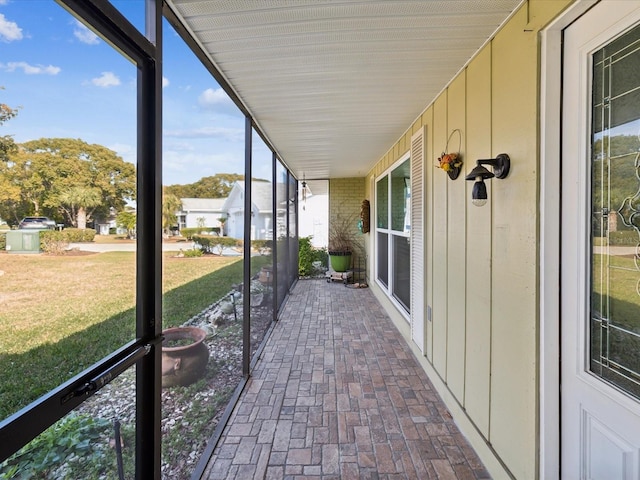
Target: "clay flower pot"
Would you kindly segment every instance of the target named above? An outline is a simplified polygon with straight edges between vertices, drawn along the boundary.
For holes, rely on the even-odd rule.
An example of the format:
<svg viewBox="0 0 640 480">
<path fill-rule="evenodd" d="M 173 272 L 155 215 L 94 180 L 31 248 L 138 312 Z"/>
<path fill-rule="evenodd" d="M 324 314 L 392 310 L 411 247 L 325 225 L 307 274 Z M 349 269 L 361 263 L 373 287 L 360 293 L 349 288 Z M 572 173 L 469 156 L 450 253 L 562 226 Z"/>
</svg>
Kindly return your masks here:
<svg viewBox="0 0 640 480">
<path fill-rule="evenodd" d="M 209 350 L 203 342 L 206 336 L 206 331 L 197 327 L 177 327 L 163 330 L 164 339 L 162 345 L 162 387 L 181 385 L 185 386 L 197 381 L 204 373 L 209 357 Z"/>
</svg>

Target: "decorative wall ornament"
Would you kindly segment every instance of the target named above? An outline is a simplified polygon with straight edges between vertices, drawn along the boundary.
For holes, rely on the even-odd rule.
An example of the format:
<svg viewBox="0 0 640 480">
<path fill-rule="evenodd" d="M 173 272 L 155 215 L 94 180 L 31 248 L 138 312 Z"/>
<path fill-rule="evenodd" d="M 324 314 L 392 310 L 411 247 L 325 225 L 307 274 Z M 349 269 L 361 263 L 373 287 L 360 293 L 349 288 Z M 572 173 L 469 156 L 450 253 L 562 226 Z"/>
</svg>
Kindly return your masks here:
<svg viewBox="0 0 640 480">
<path fill-rule="evenodd" d="M 359 227 L 362 233 L 368 233 L 370 230 L 370 203 L 366 198 L 361 205 L 360 216 Z"/>
<path fill-rule="evenodd" d="M 449 136 L 446 143 L 445 150 L 438 159 L 438 167 L 445 171 L 449 175 L 450 179 L 455 180 L 459 176 L 463 163 L 460 152 L 461 144 L 461 133 L 460 129 L 454 129 Z M 458 135 L 459 142 L 457 151 L 453 152 L 449 152 L 449 145 L 452 138 L 456 132 Z"/>
</svg>

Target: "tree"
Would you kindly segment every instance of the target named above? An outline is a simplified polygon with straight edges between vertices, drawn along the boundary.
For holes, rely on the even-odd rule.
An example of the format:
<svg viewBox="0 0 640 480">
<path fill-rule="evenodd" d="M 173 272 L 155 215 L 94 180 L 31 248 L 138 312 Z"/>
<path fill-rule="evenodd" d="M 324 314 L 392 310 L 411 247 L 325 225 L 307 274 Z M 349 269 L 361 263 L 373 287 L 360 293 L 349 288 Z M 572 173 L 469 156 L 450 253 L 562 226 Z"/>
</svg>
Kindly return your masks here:
<svg viewBox="0 0 640 480">
<path fill-rule="evenodd" d="M 222 236 L 226 235 L 225 230 L 225 224 L 227 220 L 227 217 L 223 216 L 224 217 L 219 217 L 218 220 L 221 226 L 221 228 L 220 235 Z"/>
<path fill-rule="evenodd" d="M 16 224 L 21 218 L 28 215 L 39 215 L 46 214 L 42 210 L 45 196 L 51 185 L 47 178 L 45 173 L 48 168 L 45 161 L 39 157 L 29 157 L 22 149 L 17 149 L 8 156 L 4 161 L 0 162 L 0 183 L 3 187 L 0 196 L 1 205 L 0 216 L 8 219 L 12 218 Z M 53 217 L 49 212 L 45 212 Z"/>
<path fill-rule="evenodd" d="M 85 229 L 87 221 L 87 209 L 93 208 L 99 206 L 102 201 L 100 189 L 90 187 L 78 186 L 62 192 L 58 195 L 58 199 L 61 203 L 60 208 L 64 209 L 67 217 L 71 219 L 76 219 L 77 223 L 72 225 L 80 229 Z"/>
<path fill-rule="evenodd" d="M 129 210 L 125 210 L 117 214 L 116 219 L 117 225 L 127 230 L 127 238 L 133 238 L 134 234 L 137 224 L 137 217 L 135 212 Z"/>
<path fill-rule="evenodd" d="M 10 213 L 15 207 L 16 202 L 19 198 L 19 186 L 13 183 L 7 178 L 0 175 L 0 218 L 8 219 L 11 216 Z M 15 152 L 17 149 L 12 135 L 4 135 L 0 137 L 0 165 L 8 161 L 8 155 Z M 4 103 L 0 103 L 0 127 L 17 115 L 17 109 L 10 107 Z M 1 208 L 4 204 L 9 208 Z M 5 89 L 1 85 L 0 90 Z"/>
<path fill-rule="evenodd" d="M 0 160 L 5 160 L 8 154 L 15 151 L 15 143 L 13 137 L 10 135 L 0 136 Z M 0 103 L 0 126 L 17 115 L 17 108 L 12 108 L 7 105 L 3 103 Z M 4 90 L 4 87 L 0 86 L 0 90 Z"/>
<path fill-rule="evenodd" d="M 127 200 L 135 198 L 136 176 L 135 166 L 125 161 L 113 151 L 101 145 L 87 143 L 79 139 L 53 138 L 34 140 L 18 145 L 18 151 L 8 155 L 8 159 L 0 163 L 0 183 L 5 182 L 19 189 L 18 195 L 13 189 L 12 198 L 3 200 L 4 211 L 0 211 L 3 216 L 8 208 L 17 217 L 28 214 L 46 214 L 54 218 L 64 218 L 69 225 L 80 226 L 96 218 L 107 217 L 111 208 L 117 211 L 122 210 Z"/>
<path fill-rule="evenodd" d="M 180 185 L 171 185 L 165 187 L 165 193 L 174 195 L 179 198 L 223 198 L 227 197 L 236 181 L 240 181 L 244 179 L 244 175 L 236 174 L 229 174 L 221 173 L 212 176 L 204 177 L 192 184 Z"/>
<path fill-rule="evenodd" d="M 181 202 L 179 198 L 172 194 L 163 194 L 162 211 L 162 225 L 164 232 L 168 235 L 172 226 L 176 224 L 177 220 L 176 213 L 180 210 L 182 206 Z"/>
</svg>

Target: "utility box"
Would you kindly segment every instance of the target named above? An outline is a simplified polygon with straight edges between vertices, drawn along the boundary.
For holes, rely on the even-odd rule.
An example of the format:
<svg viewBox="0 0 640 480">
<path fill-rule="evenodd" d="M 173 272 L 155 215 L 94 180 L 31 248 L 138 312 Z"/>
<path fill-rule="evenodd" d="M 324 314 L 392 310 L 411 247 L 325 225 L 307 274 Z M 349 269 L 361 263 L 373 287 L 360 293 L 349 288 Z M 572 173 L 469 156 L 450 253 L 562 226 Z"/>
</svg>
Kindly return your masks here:
<svg viewBox="0 0 640 480">
<path fill-rule="evenodd" d="M 18 253 L 22 254 L 31 253 L 41 253 L 40 247 L 39 230 L 13 230 L 6 233 L 6 246 L 5 248 L 8 253 Z"/>
</svg>

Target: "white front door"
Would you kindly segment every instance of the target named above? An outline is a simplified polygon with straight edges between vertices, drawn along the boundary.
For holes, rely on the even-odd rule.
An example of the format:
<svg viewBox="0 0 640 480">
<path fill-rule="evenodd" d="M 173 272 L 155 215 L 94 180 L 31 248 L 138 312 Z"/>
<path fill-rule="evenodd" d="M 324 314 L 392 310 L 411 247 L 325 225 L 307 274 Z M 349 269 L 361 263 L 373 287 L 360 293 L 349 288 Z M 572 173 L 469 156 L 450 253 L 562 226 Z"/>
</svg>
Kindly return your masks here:
<svg viewBox="0 0 640 480">
<path fill-rule="evenodd" d="M 561 301 L 561 479 L 640 479 L 640 2 L 629 0 L 614 1 L 602 0 L 564 31 L 564 59 L 562 160 Z"/>
</svg>

